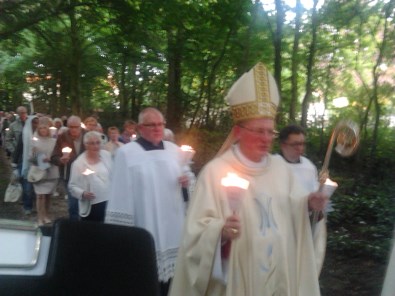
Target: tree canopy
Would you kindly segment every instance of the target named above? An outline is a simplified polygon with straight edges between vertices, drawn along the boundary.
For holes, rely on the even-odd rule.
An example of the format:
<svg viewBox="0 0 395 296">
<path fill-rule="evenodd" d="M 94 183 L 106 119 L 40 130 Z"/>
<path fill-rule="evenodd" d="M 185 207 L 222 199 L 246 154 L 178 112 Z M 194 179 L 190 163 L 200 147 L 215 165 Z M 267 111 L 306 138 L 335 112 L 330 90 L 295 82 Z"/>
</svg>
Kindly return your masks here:
<svg viewBox="0 0 395 296">
<path fill-rule="evenodd" d="M 337 119 L 345 116 L 357 121 L 372 146 L 372 154 L 376 149 L 380 127 L 387 127 L 394 124 L 394 44 L 395 40 L 394 13 L 395 0 L 382 0 L 318 1 L 184 0 L 157 1 L 153 0 L 95 0 L 41 1 L 20 0 L 0 2 L 0 108 L 7 111 L 26 103 L 26 94 L 33 98 L 35 109 L 56 116 L 74 114 L 86 116 L 95 112 L 118 112 L 120 119 L 135 118 L 143 106 L 157 106 L 166 116 L 169 127 L 177 131 L 197 127 L 229 129 L 229 116 L 223 99 L 232 83 L 243 73 L 259 61 L 264 62 L 276 78 L 282 98 L 279 108 L 279 123 L 297 122 L 306 127 L 327 128 L 333 126 Z M 348 106 L 341 108 L 335 107 L 340 97 L 348 101 Z"/>
</svg>

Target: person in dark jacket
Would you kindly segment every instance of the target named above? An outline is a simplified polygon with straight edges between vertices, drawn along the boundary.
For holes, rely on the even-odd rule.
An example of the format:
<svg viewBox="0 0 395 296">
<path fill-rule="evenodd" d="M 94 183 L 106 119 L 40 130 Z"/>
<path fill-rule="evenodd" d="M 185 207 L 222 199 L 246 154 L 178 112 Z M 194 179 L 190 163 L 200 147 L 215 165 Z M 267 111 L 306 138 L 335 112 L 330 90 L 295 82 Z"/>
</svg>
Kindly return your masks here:
<svg viewBox="0 0 395 296">
<path fill-rule="evenodd" d="M 67 123 L 67 131 L 58 136 L 56 144 L 51 157 L 51 163 L 59 166 L 60 174 L 61 178 L 64 180 L 66 188 L 68 184 L 70 176 L 70 169 L 71 165 L 81 153 L 83 153 L 85 149 L 82 141 L 84 133 L 85 133 L 81 127 L 81 121 L 80 117 L 72 115 L 68 118 Z M 69 218 L 72 220 L 79 220 L 78 198 L 74 197 L 68 190 L 68 206 Z M 65 150 L 71 150 L 68 152 Z"/>
</svg>

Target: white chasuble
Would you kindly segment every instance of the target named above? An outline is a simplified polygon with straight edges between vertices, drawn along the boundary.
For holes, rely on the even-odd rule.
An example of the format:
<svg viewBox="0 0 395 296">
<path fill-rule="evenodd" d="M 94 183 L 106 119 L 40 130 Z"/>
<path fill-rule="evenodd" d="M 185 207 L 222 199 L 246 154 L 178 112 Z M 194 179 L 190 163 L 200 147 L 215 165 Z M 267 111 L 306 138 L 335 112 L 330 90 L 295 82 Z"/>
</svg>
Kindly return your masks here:
<svg viewBox="0 0 395 296">
<path fill-rule="evenodd" d="M 214 159 L 204 167 L 198 178 L 188 214 L 182 243 L 176 265 L 176 272 L 169 295 L 173 296 L 190 295 L 194 296 L 211 295 L 242 296 L 290 295 L 301 296 L 320 295 L 307 207 L 307 192 L 298 186 L 282 158 L 269 155 L 265 166 L 260 168 L 247 168 L 235 155 L 232 148 L 222 155 Z M 232 241 L 225 279 L 220 279 L 213 273 L 218 244 L 221 244 L 221 232 L 226 219 L 231 213 L 224 188 L 221 184 L 221 178 L 225 177 L 229 171 L 250 182 L 249 188 L 244 192 L 242 204 L 239 214 L 241 226 L 240 237 Z"/>
</svg>

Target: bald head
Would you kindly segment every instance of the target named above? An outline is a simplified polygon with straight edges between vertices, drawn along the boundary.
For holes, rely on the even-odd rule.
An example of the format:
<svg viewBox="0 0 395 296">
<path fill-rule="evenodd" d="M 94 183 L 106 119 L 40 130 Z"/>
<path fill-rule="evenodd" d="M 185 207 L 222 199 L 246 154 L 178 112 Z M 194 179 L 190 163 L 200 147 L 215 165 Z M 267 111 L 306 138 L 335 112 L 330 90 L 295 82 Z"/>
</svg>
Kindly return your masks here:
<svg viewBox="0 0 395 296">
<path fill-rule="evenodd" d="M 79 125 L 80 127 L 81 123 L 81 118 L 77 116 L 73 115 L 69 117 L 67 121 L 67 125 L 69 126 L 71 124 Z"/>
<path fill-rule="evenodd" d="M 24 122 L 27 118 L 27 111 L 26 107 L 22 106 L 19 106 L 16 110 L 17 113 L 20 119 L 20 120 Z"/>
<path fill-rule="evenodd" d="M 138 125 L 139 133 L 141 137 L 155 145 L 158 145 L 163 139 L 165 123 L 163 114 L 159 110 L 155 108 L 150 107 L 141 111 L 139 115 L 138 121 Z"/>
<path fill-rule="evenodd" d="M 138 124 L 142 124 L 146 121 L 146 117 L 152 116 L 152 115 L 160 117 L 164 120 L 163 114 L 157 109 L 152 107 L 148 107 L 144 109 L 139 113 L 138 120 Z"/>
<path fill-rule="evenodd" d="M 70 135 L 73 139 L 76 139 L 80 137 L 81 133 L 81 118 L 77 116 L 73 115 L 68 118 L 67 123 L 68 131 Z"/>
</svg>

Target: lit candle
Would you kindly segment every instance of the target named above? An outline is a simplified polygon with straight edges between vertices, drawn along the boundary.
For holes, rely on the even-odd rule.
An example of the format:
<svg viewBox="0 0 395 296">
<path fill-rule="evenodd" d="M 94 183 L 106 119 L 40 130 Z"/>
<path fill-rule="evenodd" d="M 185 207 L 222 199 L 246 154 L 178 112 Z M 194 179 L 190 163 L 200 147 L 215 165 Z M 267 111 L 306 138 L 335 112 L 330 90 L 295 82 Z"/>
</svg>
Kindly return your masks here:
<svg viewBox="0 0 395 296">
<path fill-rule="evenodd" d="M 54 137 L 56 134 L 57 128 L 55 127 L 49 127 L 51 137 Z"/>
<path fill-rule="evenodd" d="M 63 157 L 67 157 L 68 159 L 70 152 L 71 154 L 72 149 L 69 147 L 65 147 L 63 148 L 62 149 Z M 66 181 L 67 178 L 67 164 L 64 164 L 64 174 L 63 176 Z"/>
<path fill-rule="evenodd" d="M 81 128 L 86 129 L 86 128 L 85 124 L 81 122 L 81 125 L 80 123 Z"/>
<path fill-rule="evenodd" d="M 337 189 L 338 185 L 337 183 L 333 181 L 328 178 L 327 178 L 324 184 L 321 184 L 320 188 L 320 192 L 322 192 L 329 197 L 331 197 L 335 190 Z"/>
<path fill-rule="evenodd" d="M 71 154 L 72 149 L 69 147 L 64 147 L 62 150 L 63 156 L 69 156 L 70 152 Z"/>
<path fill-rule="evenodd" d="M 94 171 L 87 168 L 86 168 L 84 172 L 81 174 L 86 175 L 88 175 L 86 176 L 93 174 L 94 172 Z"/>
<path fill-rule="evenodd" d="M 38 138 L 37 137 L 33 137 L 32 140 L 34 141 L 38 141 Z"/>
<path fill-rule="evenodd" d="M 195 151 L 191 146 L 187 145 L 182 145 L 181 148 L 183 157 L 182 160 L 182 164 L 185 165 L 189 164 L 195 154 Z"/>
<path fill-rule="evenodd" d="M 129 139 L 132 141 L 136 140 L 137 136 L 136 134 L 132 134 L 131 138 Z"/>
<path fill-rule="evenodd" d="M 87 168 L 86 168 L 84 172 L 81 173 L 86 176 L 87 176 L 88 183 L 87 181 L 88 188 L 87 191 L 90 192 L 90 181 L 89 177 L 90 178 L 89 176 L 93 174 L 94 173 L 95 173 L 94 171 Z"/>
<path fill-rule="evenodd" d="M 82 217 L 86 217 L 90 214 L 91 206 L 91 201 L 88 199 L 83 199 L 80 204 L 80 214 Z M 95 173 L 94 171 L 87 168 L 86 168 L 84 172 L 81 173 L 85 176 L 86 176 L 87 180 L 87 192 L 91 192 L 91 181 L 89 176 L 90 176 Z"/>
<path fill-rule="evenodd" d="M 221 179 L 221 185 L 225 187 L 230 208 L 234 213 L 240 209 L 242 203 L 242 199 L 244 191 L 248 189 L 249 185 L 249 181 L 245 179 L 238 177 L 238 175 L 234 173 L 229 173 L 226 175 L 228 176 Z"/>
</svg>

